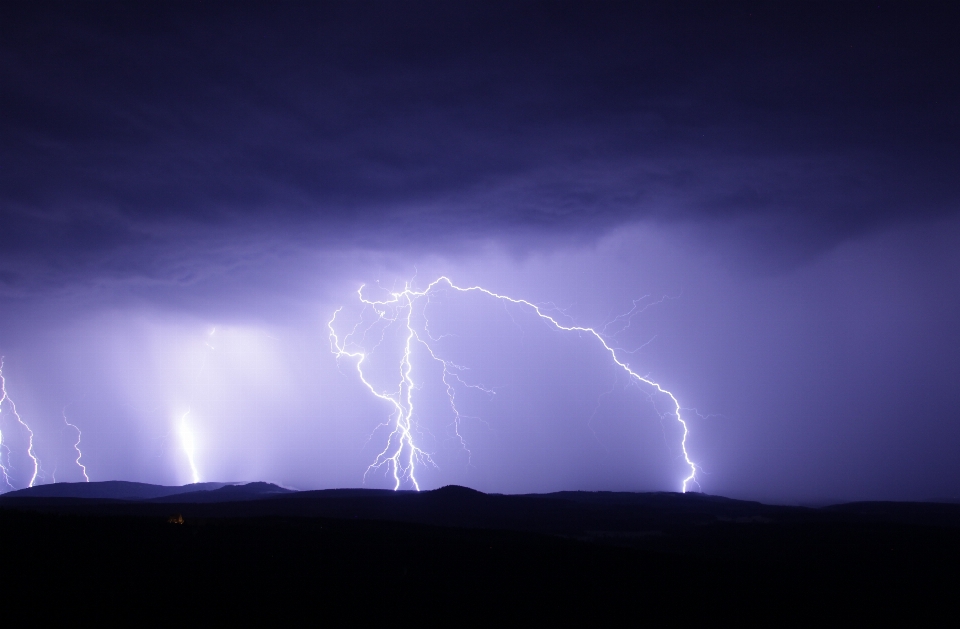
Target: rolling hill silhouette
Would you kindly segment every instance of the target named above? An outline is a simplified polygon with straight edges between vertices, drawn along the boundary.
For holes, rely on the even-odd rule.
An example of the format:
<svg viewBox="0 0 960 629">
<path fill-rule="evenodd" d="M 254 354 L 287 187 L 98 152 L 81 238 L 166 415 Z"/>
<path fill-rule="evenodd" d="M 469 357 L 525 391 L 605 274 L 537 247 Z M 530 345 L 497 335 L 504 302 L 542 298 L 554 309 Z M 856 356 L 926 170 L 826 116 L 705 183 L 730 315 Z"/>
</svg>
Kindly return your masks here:
<svg viewBox="0 0 960 629">
<path fill-rule="evenodd" d="M 600 492 L 563 492 L 529 495 L 487 494 L 455 485 L 422 492 L 352 489 L 293 491 L 268 483 L 209 483 L 171 487 L 113 481 L 100 483 L 48 485 L 0 495 L 0 532 L 6 565 L 17 575 L 6 588 L 22 604 L 48 594 L 36 585 L 57 575 L 71 584 L 57 595 L 70 603 L 65 609 L 81 609 L 106 595 L 138 610 L 166 609 L 166 621 L 178 623 L 202 609 L 208 622 L 295 622 L 320 610 L 354 623 L 395 620 L 397 600 L 467 625 L 503 622 L 503 618 L 589 623 L 677 619 L 706 622 L 719 618 L 746 618 L 774 624 L 886 618 L 908 606 L 915 619 L 946 609 L 957 584 L 956 566 L 960 564 L 960 505 L 929 503 L 855 503 L 819 508 L 770 505 L 701 494 Z"/>
</svg>

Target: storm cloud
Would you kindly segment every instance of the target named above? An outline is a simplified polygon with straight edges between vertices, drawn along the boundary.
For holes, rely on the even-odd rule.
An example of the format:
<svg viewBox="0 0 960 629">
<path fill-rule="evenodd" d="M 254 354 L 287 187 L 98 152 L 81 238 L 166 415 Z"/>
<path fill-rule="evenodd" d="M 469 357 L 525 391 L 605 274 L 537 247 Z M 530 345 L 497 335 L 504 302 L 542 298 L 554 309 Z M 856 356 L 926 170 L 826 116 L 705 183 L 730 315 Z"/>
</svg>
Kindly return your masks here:
<svg viewBox="0 0 960 629">
<path fill-rule="evenodd" d="M 943 7 L 822 3 L 792 5 L 689 3 L 664 5 L 553 3 L 285 3 L 277 7 L 251 3 L 32 3 L 7 6 L 2 27 L 2 208 L 4 220 L 3 265 L 8 284 L 26 272 L 24 257 L 58 274 L 115 266 L 150 268 L 159 248 L 207 246 L 221 234 L 265 233 L 311 246 L 440 250 L 455 243 L 521 234 L 512 245 L 525 250 L 568 239 L 593 239 L 632 221 L 786 223 L 794 227 L 776 243 L 804 255 L 890 223 L 952 215 L 958 203 L 957 48 Z"/>
</svg>

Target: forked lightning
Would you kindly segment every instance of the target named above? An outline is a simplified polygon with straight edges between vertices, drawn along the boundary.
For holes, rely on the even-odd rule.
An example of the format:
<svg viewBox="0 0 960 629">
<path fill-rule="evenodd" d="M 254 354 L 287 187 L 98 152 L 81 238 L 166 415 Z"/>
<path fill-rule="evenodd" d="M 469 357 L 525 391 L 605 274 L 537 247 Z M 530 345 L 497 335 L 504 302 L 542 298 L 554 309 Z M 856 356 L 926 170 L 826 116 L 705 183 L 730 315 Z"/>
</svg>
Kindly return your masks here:
<svg viewBox="0 0 960 629">
<path fill-rule="evenodd" d="M 33 469 L 27 486 L 32 488 L 36 481 L 39 470 L 39 462 L 34 452 L 34 433 L 18 413 L 15 404 L 6 391 L 6 381 L 3 375 L 3 358 L 0 356 L 0 413 L 6 403 L 16 421 L 28 433 L 28 443 L 27 454 L 31 461 Z M 10 481 L 9 470 L 9 456 L 10 452 L 4 441 L 2 433 L 0 431 L 0 473 L 3 477 L 4 482 L 10 489 L 14 488 Z M 7 464 L 2 463 L 4 453 L 7 457 Z"/>
<path fill-rule="evenodd" d="M 459 375 L 463 368 L 440 357 L 429 342 L 438 340 L 430 335 L 427 321 L 421 330 L 413 325 L 414 306 L 444 286 L 462 293 L 481 293 L 492 298 L 527 308 L 557 330 L 587 334 L 595 339 L 615 364 L 637 383 L 651 387 L 655 393 L 668 397 L 674 407 L 672 414 L 682 427 L 683 433 L 680 445 L 689 473 L 682 481 L 682 489 L 685 493 L 692 484 L 697 484 L 698 466 L 691 460 L 687 450 L 688 424 L 682 416 L 680 403 L 673 394 L 654 381 L 635 372 L 619 358 L 616 350 L 601 333 L 589 327 L 563 325 L 535 304 L 525 300 L 502 295 L 478 286 L 461 288 L 444 276 L 435 280 L 420 292 L 407 284 L 402 291 L 390 293 L 389 299 L 371 300 L 364 297 L 362 285 L 357 295 L 365 310 L 372 309 L 379 321 L 400 325 L 405 344 L 397 373 L 398 383 L 392 391 L 381 391 L 369 381 L 363 369 L 368 352 L 350 339 L 356 334 L 365 334 L 372 325 L 361 331 L 362 315 L 342 340 L 334 327 L 342 308 L 338 309 L 328 323 L 332 351 L 338 359 L 347 358 L 355 359 L 357 371 L 362 382 L 373 395 L 392 405 L 393 411 L 387 425 L 393 427 L 384 448 L 368 468 L 367 473 L 387 466 L 394 480 L 394 488 L 399 489 L 405 482 L 419 491 L 416 469 L 418 465 L 435 465 L 430 455 L 416 444 L 414 430 L 414 390 L 417 386 L 412 377 L 412 353 L 415 343 L 424 346 L 432 358 L 443 365 L 443 380 L 455 419 L 454 426 L 462 445 L 466 446 L 459 432 L 460 415 L 455 402 L 454 379 L 461 385 L 483 389 L 477 385 L 468 385 Z"/>
</svg>

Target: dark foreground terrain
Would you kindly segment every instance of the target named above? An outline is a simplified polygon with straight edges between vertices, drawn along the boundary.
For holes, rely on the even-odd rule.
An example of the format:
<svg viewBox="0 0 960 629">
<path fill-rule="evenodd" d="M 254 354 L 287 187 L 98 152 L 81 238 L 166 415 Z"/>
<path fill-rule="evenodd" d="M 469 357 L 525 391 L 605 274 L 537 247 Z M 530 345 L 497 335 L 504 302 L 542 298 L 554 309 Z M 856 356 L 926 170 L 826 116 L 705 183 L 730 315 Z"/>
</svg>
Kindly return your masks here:
<svg viewBox="0 0 960 629">
<path fill-rule="evenodd" d="M 134 624 L 173 623 L 185 625 L 230 622 L 242 624 L 301 622 L 324 625 L 365 625 L 376 620 L 396 625 L 530 624 L 552 618 L 567 624 L 615 624 L 733 622 L 774 625 L 827 621 L 833 624 L 905 618 L 915 620 L 955 617 L 960 583 L 960 505 L 921 503 L 858 503 L 818 509 L 780 507 L 695 494 L 632 494 L 571 492 L 524 496 L 487 495 L 457 486 L 421 493 L 356 490 L 289 492 L 265 483 L 164 488 L 128 482 L 44 486 L 0 497 L 4 608 L 30 612 L 33 621 L 111 619 Z"/>
</svg>

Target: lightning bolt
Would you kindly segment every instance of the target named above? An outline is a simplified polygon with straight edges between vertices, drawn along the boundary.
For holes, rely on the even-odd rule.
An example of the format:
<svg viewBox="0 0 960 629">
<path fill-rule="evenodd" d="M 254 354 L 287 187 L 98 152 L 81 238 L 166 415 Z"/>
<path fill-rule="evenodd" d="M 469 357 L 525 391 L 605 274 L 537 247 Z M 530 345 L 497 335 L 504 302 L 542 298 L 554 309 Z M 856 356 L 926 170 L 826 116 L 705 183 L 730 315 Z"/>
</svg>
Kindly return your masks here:
<svg viewBox="0 0 960 629">
<path fill-rule="evenodd" d="M 454 427 L 462 445 L 467 447 L 459 433 L 460 415 L 455 403 L 455 389 L 452 381 L 489 392 L 481 386 L 467 384 L 460 376 L 464 368 L 439 357 L 428 341 L 439 340 L 429 335 L 429 324 L 424 309 L 431 296 L 444 287 L 462 293 L 480 293 L 507 304 L 513 304 L 529 309 L 545 322 L 557 330 L 587 335 L 595 339 L 617 367 L 621 368 L 635 383 L 648 387 L 651 398 L 655 394 L 668 397 L 673 407 L 672 415 L 684 430 L 679 447 L 690 473 L 682 480 L 681 490 L 687 492 L 691 484 L 697 484 L 698 467 L 691 459 L 687 450 L 689 427 L 682 415 L 680 403 L 674 395 L 658 383 L 633 371 L 618 355 L 617 349 L 609 344 L 603 333 L 589 327 L 562 324 L 534 303 L 499 294 L 479 286 L 465 287 L 456 286 L 448 277 L 441 276 L 418 292 L 408 282 L 402 291 L 391 292 L 389 298 L 371 301 L 363 296 L 364 285 L 356 291 L 365 311 L 372 310 L 377 318 L 363 329 L 363 312 L 351 331 L 341 339 L 334 328 L 342 308 L 337 308 L 328 324 L 332 352 L 339 361 L 344 358 L 354 359 L 360 380 L 373 395 L 393 405 L 393 411 L 384 426 L 393 426 L 386 445 L 364 474 L 364 481 L 370 472 L 387 466 L 395 482 L 394 490 L 406 483 L 420 489 L 415 473 L 417 464 L 435 465 L 429 454 L 417 446 L 415 440 L 414 406 L 412 392 L 416 387 L 413 379 L 412 348 L 415 343 L 424 346 L 432 358 L 443 365 L 443 380 L 455 418 Z M 363 372 L 366 358 L 383 342 L 388 326 L 400 322 L 405 339 L 396 386 L 391 390 L 378 390 Z M 380 340 L 369 353 L 363 349 L 363 342 L 380 323 Z M 422 336 L 413 326 L 414 307 L 422 301 L 426 301 L 420 309 L 424 322 Z M 634 309 L 614 321 L 629 321 L 636 313 L 638 303 L 634 301 Z M 351 341 L 357 335 L 360 341 Z"/>
<path fill-rule="evenodd" d="M 188 409 L 181 418 L 178 428 L 178 432 L 183 450 L 188 460 L 191 472 L 192 483 L 200 483 L 200 478 L 195 461 L 195 442 L 193 433 L 189 425 L 186 420 L 191 411 Z"/>
<path fill-rule="evenodd" d="M 187 409 L 182 415 L 176 428 L 182 450 L 187 458 L 191 473 L 191 483 L 200 483 L 200 477 L 196 462 L 196 443 L 194 433 L 187 419 L 193 409 L 189 405 Z M 204 344 L 207 349 L 214 352 L 216 348 L 212 345 L 213 337 L 216 332 L 216 327 L 213 327 L 206 337 Z M 204 352 L 202 360 L 199 368 L 193 380 L 197 381 L 203 373 L 206 367 L 208 358 L 208 352 Z M 190 399 L 192 404 L 193 395 L 191 394 Z"/>
<path fill-rule="evenodd" d="M 4 402 L 8 404 L 12 413 L 16 420 L 28 434 L 28 446 L 27 453 L 33 464 L 33 471 L 29 482 L 28 487 L 33 487 L 39 471 L 39 462 L 33 450 L 33 443 L 34 433 L 30 428 L 23 420 L 17 411 L 15 404 L 8 394 L 5 387 L 6 383 L 3 373 L 4 358 L 0 356 L 0 395 L 0 411 Z M 13 489 L 8 472 L 9 460 L 9 456 L 10 452 L 3 440 L 2 432 L 0 434 L 0 445 L 7 454 L 7 467 L 0 460 L 0 471 L 7 486 Z"/>
<path fill-rule="evenodd" d="M 73 446 L 77 454 L 75 462 L 80 468 L 86 482 L 90 482 L 85 465 L 81 463 L 82 452 L 80 451 L 81 433 L 79 427 L 68 421 L 66 414 L 66 405 L 62 411 L 63 420 L 67 426 L 73 428 L 77 433 L 77 437 Z"/>
<path fill-rule="evenodd" d="M 407 303 L 406 326 L 407 332 L 404 349 L 399 368 L 399 383 L 396 392 L 380 392 L 367 380 L 363 372 L 363 366 L 366 356 L 362 351 L 348 351 L 345 346 L 346 339 L 356 332 L 356 325 L 341 345 L 333 327 L 337 316 L 342 309 L 336 311 L 328 324 L 330 332 L 332 348 L 339 359 L 345 356 L 357 359 L 357 370 L 361 380 L 373 395 L 391 404 L 394 408 L 392 416 L 394 427 L 383 450 L 378 455 L 365 474 L 387 465 L 393 476 L 397 490 L 405 479 L 417 490 L 421 489 L 414 473 L 416 462 L 435 464 L 428 454 L 415 445 L 412 432 L 413 400 L 412 393 L 414 383 L 411 377 L 412 363 L 410 359 L 413 341 L 417 336 L 411 324 L 414 299 L 410 294 L 403 294 L 394 294 L 398 302 L 402 300 Z M 397 316 L 389 317 L 387 311 L 374 306 L 379 320 L 396 321 Z M 362 288 L 357 292 L 364 303 L 374 304 L 363 299 Z"/>
</svg>

